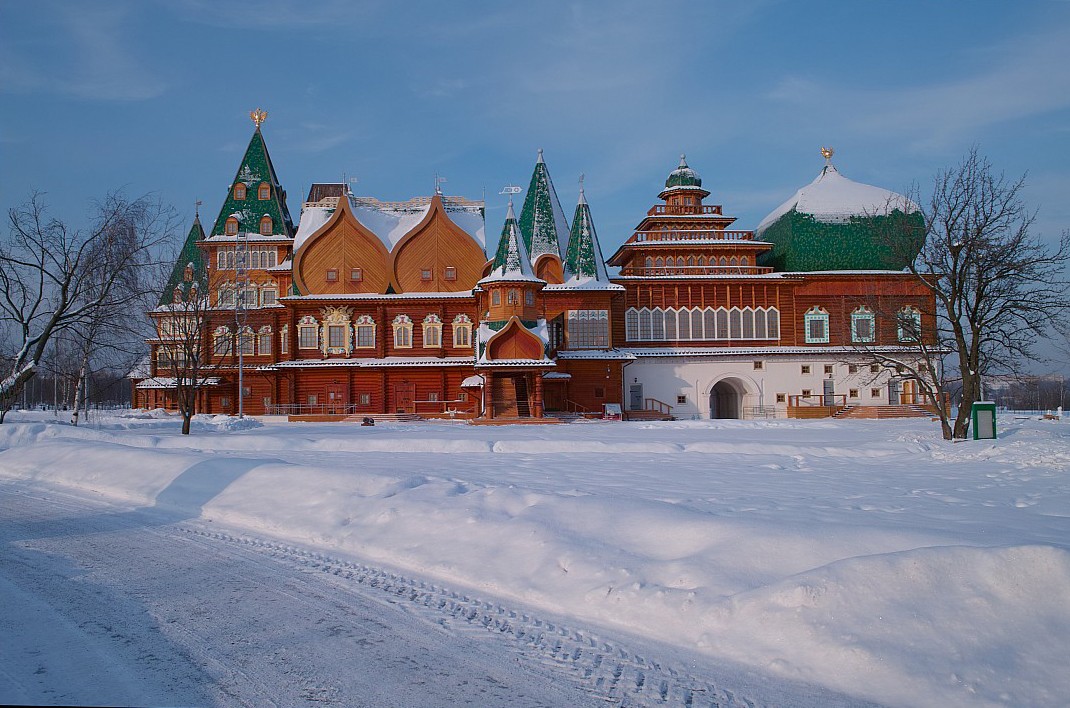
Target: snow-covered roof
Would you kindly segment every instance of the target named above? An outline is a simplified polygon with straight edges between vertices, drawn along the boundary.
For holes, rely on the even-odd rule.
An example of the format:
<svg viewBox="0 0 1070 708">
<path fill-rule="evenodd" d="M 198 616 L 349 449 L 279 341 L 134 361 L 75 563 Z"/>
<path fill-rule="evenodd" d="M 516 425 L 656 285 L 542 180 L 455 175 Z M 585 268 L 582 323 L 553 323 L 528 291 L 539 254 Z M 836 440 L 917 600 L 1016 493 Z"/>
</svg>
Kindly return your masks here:
<svg viewBox="0 0 1070 708">
<path fill-rule="evenodd" d="M 449 291 L 447 292 L 412 292 L 384 294 L 380 293 L 347 293 L 325 294 L 291 295 L 280 297 L 279 301 L 308 301 L 335 300 L 350 301 L 373 300 L 389 301 L 400 300 L 435 299 L 464 299 L 472 297 L 472 291 Z"/>
<path fill-rule="evenodd" d="M 460 386 L 463 388 L 467 388 L 484 387 L 484 380 L 482 376 L 476 375 L 466 377 L 462 382 Z"/>
<path fill-rule="evenodd" d="M 154 377 L 142 381 L 136 384 L 136 388 L 141 389 L 169 389 L 177 387 L 176 378 L 172 377 Z M 206 377 L 198 380 L 198 387 L 203 386 L 215 386 L 220 384 L 221 379 L 217 377 Z"/>
<path fill-rule="evenodd" d="M 635 356 L 625 350 L 617 349 L 595 349 L 591 350 L 558 350 L 556 358 L 566 360 L 623 360 L 627 361 L 634 360 Z"/>
<path fill-rule="evenodd" d="M 264 243 L 288 243 L 294 240 L 294 239 L 284 234 L 266 235 L 262 235 L 258 233 L 250 232 L 241 236 L 235 235 L 219 235 L 211 236 L 203 240 L 205 243 L 235 243 L 240 241 L 251 244 Z"/>
<path fill-rule="evenodd" d="M 525 329 L 540 339 L 543 344 L 543 358 L 530 360 L 525 359 L 487 361 L 486 356 L 486 343 L 503 329 L 492 329 L 487 322 L 481 322 L 476 330 L 476 340 L 480 354 L 477 361 L 480 366 L 505 364 L 516 366 L 522 362 L 543 364 L 551 361 L 546 356 L 545 351 L 549 344 L 549 332 L 547 323 L 545 319 L 539 319 L 534 326 L 523 325 Z"/>
<path fill-rule="evenodd" d="M 479 281 L 479 285 L 495 282 L 522 282 L 545 283 L 545 281 L 535 276 L 525 242 L 515 217 L 512 202 L 510 201 L 497 250 L 490 273 Z"/>
<path fill-rule="evenodd" d="M 625 287 L 611 282 L 599 280 L 595 278 L 586 277 L 573 277 L 568 279 L 565 283 L 559 284 L 550 284 L 546 285 L 543 291 L 573 291 L 577 290 L 586 291 L 623 291 Z"/>
<path fill-rule="evenodd" d="M 383 202 L 370 197 L 356 197 L 348 195 L 349 201 L 354 217 L 380 239 L 389 252 L 425 218 L 430 208 L 432 198 L 418 197 L 406 202 Z M 443 210 L 452 222 L 476 240 L 482 249 L 486 251 L 486 241 L 482 202 L 477 202 L 455 197 L 443 197 Z M 294 244 L 295 250 L 326 223 L 336 209 L 328 199 L 307 205 L 302 210 L 301 218 Z"/>
<path fill-rule="evenodd" d="M 799 347 L 788 346 L 685 348 L 655 347 L 646 348 L 642 347 L 623 348 L 618 350 L 635 358 L 666 357 L 721 357 L 742 356 L 747 357 L 789 355 L 836 355 L 853 354 L 861 356 L 867 356 L 873 353 L 885 353 L 916 352 L 918 348 L 907 346 L 874 346 L 866 345 L 864 349 L 857 347 L 845 346 Z"/>
<path fill-rule="evenodd" d="M 520 215 L 519 224 L 532 261 L 545 253 L 550 253 L 562 258 L 567 248 L 570 230 L 568 222 L 560 203 L 543 157 L 543 150 L 539 149 L 536 163 Z"/>
<path fill-rule="evenodd" d="M 811 216 L 818 221 L 828 223 L 843 223 L 853 217 L 886 214 L 896 209 L 908 213 L 919 211 L 919 207 L 906 197 L 886 189 L 856 182 L 842 176 L 829 161 L 813 181 L 800 189 L 790 198 L 774 210 L 761 221 L 755 231 L 759 234 L 792 209 Z"/>
<path fill-rule="evenodd" d="M 581 186 L 564 260 L 564 282 L 561 289 L 572 290 L 601 290 L 612 289 L 588 203 L 585 198 L 584 188 Z"/>
<path fill-rule="evenodd" d="M 474 357 L 406 357 L 391 356 L 380 358 L 348 358 L 302 359 L 285 361 L 257 368 L 267 371 L 283 368 L 303 368 L 344 367 L 367 368 L 463 366 L 471 366 L 474 362 Z"/>
<path fill-rule="evenodd" d="M 566 372 L 550 371 L 543 374 L 543 380 L 567 380 L 572 378 L 571 374 Z"/>
</svg>

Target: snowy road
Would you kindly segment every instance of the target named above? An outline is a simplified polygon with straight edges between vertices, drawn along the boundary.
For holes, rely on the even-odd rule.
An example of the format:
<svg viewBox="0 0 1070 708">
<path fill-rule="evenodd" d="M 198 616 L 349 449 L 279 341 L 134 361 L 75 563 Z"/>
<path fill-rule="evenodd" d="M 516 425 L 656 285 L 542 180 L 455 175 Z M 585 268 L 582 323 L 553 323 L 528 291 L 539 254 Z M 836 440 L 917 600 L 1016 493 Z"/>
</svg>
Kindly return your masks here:
<svg viewBox="0 0 1070 708">
<path fill-rule="evenodd" d="M 771 704 L 812 705 L 862 705 L 819 690 L 705 665 L 705 661 L 669 653 L 667 663 L 599 634 L 564 626 L 500 604 L 472 598 L 417 580 L 230 531 L 199 520 L 169 517 L 157 509 L 131 510 L 31 484 L 0 483 L 0 595 L 4 600 L 0 620 L 0 702 L 126 704 L 420 706 L 504 706 L 667 705 L 732 707 Z"/>
</svg>

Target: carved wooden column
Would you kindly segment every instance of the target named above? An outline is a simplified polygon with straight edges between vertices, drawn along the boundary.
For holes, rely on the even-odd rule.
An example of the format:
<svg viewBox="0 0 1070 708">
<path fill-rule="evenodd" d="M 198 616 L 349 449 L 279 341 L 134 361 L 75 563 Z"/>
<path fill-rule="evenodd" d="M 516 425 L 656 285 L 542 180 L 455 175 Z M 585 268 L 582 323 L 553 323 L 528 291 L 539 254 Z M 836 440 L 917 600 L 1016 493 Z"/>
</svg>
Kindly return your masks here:
<svg viewBox="0 0 1070 708">
<path fill-rule="evenodd" d="M 535 386 L 533 412 L 535 418 L 543 418 L 543 379 L 541 371 L 534 374 L 535 378 Z"/>
</svg>

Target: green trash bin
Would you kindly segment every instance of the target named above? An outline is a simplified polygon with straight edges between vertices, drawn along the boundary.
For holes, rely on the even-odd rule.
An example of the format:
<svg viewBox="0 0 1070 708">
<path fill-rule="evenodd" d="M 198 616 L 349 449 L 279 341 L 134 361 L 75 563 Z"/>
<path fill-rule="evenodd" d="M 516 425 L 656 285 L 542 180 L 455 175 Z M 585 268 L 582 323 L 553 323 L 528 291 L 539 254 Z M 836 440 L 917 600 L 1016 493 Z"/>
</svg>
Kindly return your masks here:
<svg viewBox="0 0 1070 708">
<path fill-rule="evenodd" d="M 983 401 L 973 402 L 971 414 L 972 418 L 973 440 L 986 439 L 994 439 L 997 437 L 996 428 L 996 404 L 993 402 Z"/>
</svg>

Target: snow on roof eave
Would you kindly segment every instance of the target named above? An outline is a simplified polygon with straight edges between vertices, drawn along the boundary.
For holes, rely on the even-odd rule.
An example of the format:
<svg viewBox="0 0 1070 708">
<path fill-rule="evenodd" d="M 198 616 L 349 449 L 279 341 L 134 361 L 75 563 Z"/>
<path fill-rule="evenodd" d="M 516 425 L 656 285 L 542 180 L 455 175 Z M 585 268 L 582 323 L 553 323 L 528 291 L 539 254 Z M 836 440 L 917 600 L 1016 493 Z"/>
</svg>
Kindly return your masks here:
<svg viewBox="0 0 1070 708">
<path fill-rule="evenodd" d="M 461 291 L 429 292 L 379 293 L 322 294 L 290 295 L 279 297 L 278 301 L 309 301 L 340 300 L 349 301 L 370 300 L 435 299 L 465 299 L 473 297 L 473 292 L 469 290 Z"/>
<path fill-rule="evenodd" d="M 336 209 L 326 207 L 314 206 L 304 207 L 301 212 L 297 230 L 294 237 L 294 251 L 299 250 L 303 244 L 308 238 L 322 227 L 331 217 Z"/>
<path fill-rule="evenodd" d="M 608 281 L 608 275 L 607 280 L 603 281 L 588 277 L 582 278 L 574 277 L 561 284 L 548 284 L 543 291 L 579 290 L 580 291 L 624 291 L 624 286 L 614 283 Z"/>
<path fill-rule="evenodd" d="M 556 358 L 567 360 L 617 360 L 630 361 L 636 358 L 634 355 L 627 351 L 619 349 L 613 349 L 609 350 L 558 350 Z"/>
<path fill-rule="evenodd" d="M 719 357 L 742 356 L 750 357 L 756 355 L 768 356 L 787 355 L 832 355 L 854 354 L 863 357 L 876 353 L 890 354 L 901 353 L 918 354 L 919 348 L 913 347 L 888 345 L 859 348 L 847 346 L 806 347 L 770 345 L 765 346 L 714 347 L 704 348 L 693 347 L 687 348 L 655 347 L 627 347 L 620 350 L 637 358 L 650 357 Z"/>
</svg>

